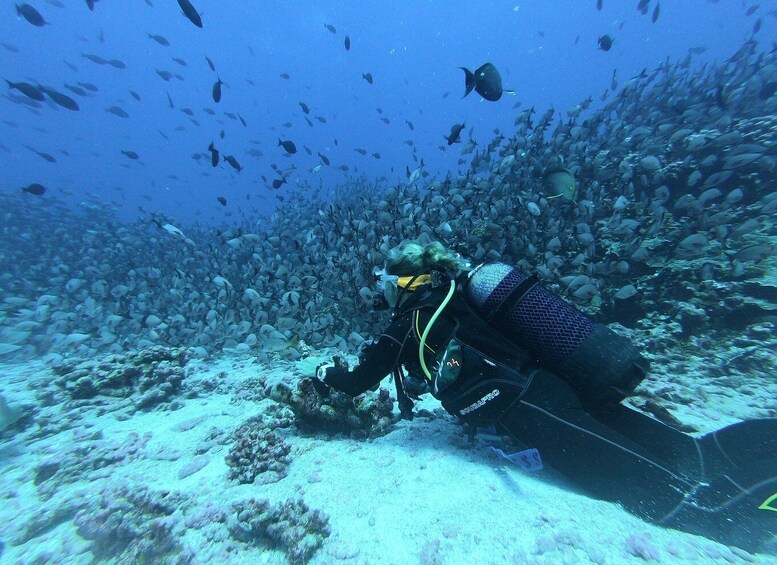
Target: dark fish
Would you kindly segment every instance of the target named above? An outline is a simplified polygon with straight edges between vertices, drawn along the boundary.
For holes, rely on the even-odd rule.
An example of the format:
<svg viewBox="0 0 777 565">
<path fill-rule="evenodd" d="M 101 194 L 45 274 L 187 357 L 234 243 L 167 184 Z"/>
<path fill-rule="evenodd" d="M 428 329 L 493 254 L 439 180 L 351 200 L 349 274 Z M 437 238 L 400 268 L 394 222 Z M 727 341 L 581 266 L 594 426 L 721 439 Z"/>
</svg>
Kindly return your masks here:
<svg viewBox="0 0 777 565">
<path fill-rule="evenodd" d="M 234 113 L 225 111 L 224 114 L 228 117 L 233 120 L 237 120 L 237 116 Z"/>
<path fill-rule="evenodd" d="M 309 114 L 310 113 L 310 109 L 309 108 L 305 103 L 301 102 L 299 102 L 299 104 L 302 110 L 305 114 Z"/>
<path fill-rule="evenodd" d="M 14 53 L 19 53 L 19 49 L 13 45 L 8 43 L 2 42 L 4 43 L 0 43 L 3 47 L 10 51 Z"/>
<path fill-rule="evenodd" d="M 660 10 L 660 4 L 657 3 L 653 11 L 652 16 L 652 23 L 656 23 L 657 20 L 659 16 Z"/>
<path fill-rule="evenodd" d="M 182 66 L 188 66 L 188 63 L 184 60 L 179 58 L 173 57 L 172 56 L 172 60 L 178 64 Z"/>
<path fill-rule="evenodd" d="M 67 84 L 63 85 L 69 90 L 74 93 L 80 96 L 88 96 L 88 94 L 82 88 L 75 86 Z"/>
<path fill-rule="evenodd" d="M 126 64 L 121 61 L 116 59 L 112 59 L 107 62 L 110 66 L 114 66 L 113 67 L 118 69 L 122 69 L 126 68 Z"/>
<path fill-rule="evenodd" d="M 349 36 L 347 35 L 345 36 L 344 45 L 346 50 L 349 51 L 351 46 L 351 42 Z"/>
<path fill-rule="evenodd" d="M 757 11 L 760 6 L 760 4 L 756 4 L 749 7 L 746 12 L 746 16 L 750 16 Z"/>
<path fill-rule="evenodd" d="M 329 166 L 330 164 L 330 162 L 328 158 L 324 155 L 322 155 L 319 151 L 318 155 L 321 160 L 323 164 Z"/>
<path fill-rule="evenodd" d="M 170 81 L 172 79 L 172 75 L 169 71 L 156 69 L 156 72 L 162 79 L 166 81 Z"/>
<path fill-rule="evenodd" d="M 93 11 L 94 9 L 95 3 L 99 0 L 86 0 L 86 3 L 90 11 Z"/>
<path fill-rule="evenodd" d="M 372 156 L 376 159 L 381 159 L 381 157 L 380 153 L 374 152 L 376 153 L 372 153 Z"/>
<path fill-rule="evenodd" d="M 501 76 L 495 67 L 490 63 L 486 63 L 479 68 L 473 73 L 464 67 L 460 67 L 465 73 L 465 93 L 463 97 L 466 97 L 473 89 L 485 99 L 491 101 L 496 101 L 500 99 L 503 92 Z"/>
<path fill-rule="evenodd" d="M 391 123 L 391 120 L 386 117 L 381 117 L 381 121 L 388 125 Z"/>
<path fill-rule="evenodd" d="M 223 83 L 218 76 L 217 82 L 213 86 L 212 91 L 212 95 L 214 102 L 219 103 L 221 99 L 222 93 L 221 86 Z"/>
<path fill-rule="evenodd" d="M 303 147 L 308 155 L 311 156 L 312 156 L 312 151 L 309 147 L 305 146 L 303 146 Z"/>
<path fill-rule="evenodd" d="M 280 73 L 279 77 L 286 79 L 286 80 L 290 79 L 290 75 L 289 74 L 284 72 L 285 73 Z"/>
<path fill-rule="evenodd" d="M 167 93 L 169 107 L 174 110 L 175 106 L 169 93 Z"/>
<path fill-rule="evenodd" d="M 410 130 L 414 130 L 414 126 L 413 123 L 407 120 L 406 119 L 406 124 L 407 124 Z"/>
<path fill-rule="evenodd" d="M 606 51 L 610 50 L 615 39 L 608 35 L 603 36 L 599 37 L 598 41 L 599 49 Z"/>
<path fill-rule="evenodd" d="M 187 108 L 183 108 L 182 107 L 181 112 L 189 116 L 193 116 L 194 114 L 194 113 L 191 109 Z"/>
<path fill-rule="evenodd" d="M 217 199 L 219 203 L 223 206 L 225 206 L 227 205 L 227 201 L 225 197 L 221 196 L 218 196 Z"/>
<path fill-rule="evenodd" d="M 112 107 L 107 108 L 104 110 L 119 117 L 124 118 L 128 118 L 129 114 L 121 108 L 116 106 L 112 106 Z"/>
<path fill-rule="evenodd" d="M 239 114 L 238 113 L 238 117 L 240 121 L 244 127 L 247 127 L 247 123 L 245 119 Z"/>
<path fill-rule="evenodd" d="M 130 90 L 132 91 L 129 91 L 131 95 L 135 100 L 140 101 L 141 99 L 140 95 L 134 91 Z"/>
<path fill-rule="evenodd" d="M 600 11 L 602 10 L 602 0 L 597 0 L 597 10 Z"/>
<path fill-rule="evenodd" d="M 40 101 L 44 101 L 45 97 L 43 93 L 39 88 L 31 84 L 22 82 L 16 83 L 6 80 L 10 89 L 14 89 L 18 90 L 28 97 L 35 100 Z"/>
<path fill-rule="evenodd" d="M 348 166 L 346 165 L 342 165 L 338 168 L 342 171 L 346 173 L 350 170 Z"/>
<path fill-rule="evenodd" d="M 758 18 L 754 23 L 752 31 L 753 34 L 755 34 L 761 29 L 762 23 L 762 18 Z"/>
<path fill-rule="evenodd" d="M 313 124 L 311 120 L 306 116 L 305 115 L 305 119 L 309 127 L 313 127 Z"/>
<path fill-rule="evenodd" d="M 212 167 L 216 167 L 218 165 L 220 156 L 219 152 L 214 146 L 212 141 L 207 149 L 211 152 L 211 161 Z"/>
<path fill-rule="evenodd" d="M 40 86 L 40 90 L 44 92 L 49 98 L 57 104 L 71 111 L 77 111 L 80 109 L 75 100 L 53 89 Z"/>
<path fill-rule="evenodd" d="M 465 123 L 460 124 L 454 124 L 451 128 L 449 136 L 444 136 L 446 139 L 449 146 L 459 141 L 460 133 L 465 127 Z"/>
<path fill-rule="evenodd" d="M 326 119 L 324 117 L 320 116 L 315 116 L 315 119 L 321 123 L 326 123 Z"/>
<path fill-rule="evenodd" d="M 108 61 L 94 54 L 82 53 L 82 57 L 86 58 L 90 60 L 95 63 L 103 65 L 108 64 Z"/>
<path fill-rule="evenodd" d="M 41 152 L 34 148 L 28 145 L 23 146 L 35 153 L 45 160 L 51 163 L 57 162 L 57 159 L 53 155 L 43 152 Z"/>
<path fill-rule="evenodd" d="M 215 72 L 215 66 L 211 59 L 209 57 L 205 56 L 207 62 L 211 69 L 211 70 Z"/>
<path fill-rule="evenodd" d="M 37 10 L 28 4 L 16 5 L 17 15 L 21 15 L 25 19 L 31 24 L 38 27 L 41 27 L 48 24 Z"/>
<path fill-rule="evenodd" d="M 361 148 L 355 148 L 354 151 L 359 153 L 362 155 L 366 155 L 367 153 L 367 151 L 365 149 Z"/>
<path fill-rule="evenodd" d="M 36 196 L 41 196 L 46 192 L 46 188 L 42 185 L 37 183 L 33 183 L 29 185 L 21 188 L 22 191 Z"/>
<path fill-rule="evenodd" d="M 288 141 L 281 141 L 279 138 L 278 142 L 278 146 L 282 146 L 284 149 L 288 154 L 292 154 L 296 153 L 297 150 L 295 145 L 292 141 L 286 140 Z"/>
<path fill-rule="evenodd" d="M 170 46 L 169 42 L 165 37 L 158 35 L 150 34 L 149 32 L 148 37 L 152 39 L 158 43 L 163 46 Z"/>
<path fill-rule="evenodd" d="M 649 7 L 650 0 L 640 0 L 637 7 L 637 10 L 640 11 L 643 16 L 647 14 Z"/>
<path fill-rule="evenodd" d="M 134 151 L 128 150 L 126 151 L 124 150 L 119 151 L 124 155 L 133 160 L 137 160 L 139 159 L 139 155 Z"/>
<path fill-rule="evenodd" d="M 197 27 L 202 28 L 203 26 L 201 18 L 199 14 L 189 0 L 178 0 L 178 3 L 186 17 Z"/>
<path fill-rule="evenodd" d="M 77 84 L 84 88 L 85 89 L 93 92 L 97 92 L 98 90 L 97 86 L 91 83 L 78 82 Z"/>
<path fill-rule="evenodd" d="M 225 131 L 222 129 L 220 132 L 220 138 L 223 140 L 225 137 Z"/>
<path fill-rule="evenodd" d="M 334 34 L 336 34 L 336 29 L 333 25 L 329 24 L 324 24 L 324 27 L 329 31 Z"/>
<path fill-rule="evenodd" d="M 243 168 L 239 163 L 235 157 L 230 155 L 231 156 L 226 156 L 225 155 L 224 160 L 232 166 L 236 171 L 241 172 Z"/>
<path fill-rule="evenodd" d="M 362 74 L 362 78 L 368 82 L 369 84 L 373 84 L 373 78 L 371 74 L 369 72 L 365 74 Z"/>
<path fill-rule="evenodd" d="M 287 183 L 286 179 L 287 178 L 283 177 L 280 179 L 273 180 L 272 185 L 274 189 L 279 189 L 282 185 Z"/>
</svg>

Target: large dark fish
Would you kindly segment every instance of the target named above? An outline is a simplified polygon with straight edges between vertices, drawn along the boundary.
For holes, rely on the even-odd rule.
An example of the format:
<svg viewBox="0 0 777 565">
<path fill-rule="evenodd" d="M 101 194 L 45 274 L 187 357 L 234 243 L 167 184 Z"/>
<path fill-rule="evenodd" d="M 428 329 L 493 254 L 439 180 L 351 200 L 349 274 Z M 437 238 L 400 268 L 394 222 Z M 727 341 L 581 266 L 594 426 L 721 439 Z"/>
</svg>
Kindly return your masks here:
<svg viewBox="0 0 777 565">
<path fill-rule="evenodd" d="M 598 43 L 599 49 L 605 51 L 609 51 L 614 43 L 614 39 L 609 35 L 605 35 L 598 38 Z"/>
<path fill-rule="evenodd" d="M 37 183 L 33 183 L 20 189 L 23 191 L 36 196 L 41 196 L 46 192 L 46 188 L 42 185 Z"/>
<path fill-rule="evenodd" d="M 292 154 L 296 153 L 297 150 L 295 145 L 292 141 L 286 140 L 288 141 L 281 141 L 279 138 L 278 142 L 278 146 L 282 146 L 287 153 Z"/>
<path fill-rule="evenodd" d="M 219 203 L 223 206 L 225 206 L 227 205 L 227 201 L 225 197 L 221 196 L 218 196 L 217 199 Z"/>
<path fill-rule="evenodd" d="M 444 136 L 447 141 L 447 145 L 451 145 L 459 141 L 460 133 L 465 127 L 465 123 L 460 124 L 454 124 L 451 128 L 449 136 Z"/>
<path fill-rule="evenodd" d="M 321 160 L 323 164 L 329 166 L 330 164 L 330 162 L 328 158 L 324 155 L 322 155 L 319 151 L 318 155 Z"/>
<path fill-rule="evenodd" d="M 39 88 L 31 84 L 22 82 L 16 83 L 6 80 L 10 89 L 14 89 L 18 90 L 28 97 L 35 100 L 40 101 L 45 101 L 45 97 L 43 93 Z"/>
<path fill-rule="evenodd" d="M 212 95 L 214 102 L 219 103 L 221 99 L 222 95 L 221 85 L 224 83 L 220 80 L 219 76 L 216 83 L 214 83 L 212 90 Z"/>
<path fill-rule="evenodd" d="M 273 180 L 272 185 L 274 189 L 279 189 L 282 185 L 287 183 L 286 178 L 284 177 L 280 179 Z"/>
<path fill-rule="evenodd" d="M 305 103 L 301 102 L 298 103 L 305 114 L 309 114 L 310 113 L 310 109 L 309 108 Z"/>
<path fill-rule="evenodd" d="M 201 18 L 199 14 L 189 0 L 178 0 L 178 3 L 186 17 L 197 27 L 202 28 L 203 26 Z"/>
<path fill-rule="evenodd" d="M 502 85 L 501 76 L 495 67 L 490 63 L 486 63 L 476 70 L 474 73 L 463 67 L 459 67 L 465 72 L 465 93 L 462 98 L 467 96 L 473 89 L 485 99 L 491 101 L 496 101 L 500 99 L 503 92 L 511 92 L 503 90 Z"/>
<path fill-rule="evenodd" d="M 57 104 L 71 111 L 78 111 L 80 108 L 76 101 L 69 97 L 53 89 L 41 86 L 40 90 L 46 94 L 53 101 Z"/>
<path fill-rule="evenodd" d="M 373 78 L 370 72 L 367 73 L 362 75 L 363 79 L 367 81 L 369 84 L 373 84 Z"/>
<path fill-rule="evenodd" d="M 139 155 L 135 151 L 127 150 L 122 150 L 119 152 L 124 155 L 130 159 L 134 160 L 138 160 L 139 159 Z"/>
<path fill-rule="evenodd" d="M 41 27 L 48 24 L 40 13 L 35 8 L 27 3 L 16 6 L 17 15 L 21 16 L 31 24 L 38 27 Z"/>
</svg>

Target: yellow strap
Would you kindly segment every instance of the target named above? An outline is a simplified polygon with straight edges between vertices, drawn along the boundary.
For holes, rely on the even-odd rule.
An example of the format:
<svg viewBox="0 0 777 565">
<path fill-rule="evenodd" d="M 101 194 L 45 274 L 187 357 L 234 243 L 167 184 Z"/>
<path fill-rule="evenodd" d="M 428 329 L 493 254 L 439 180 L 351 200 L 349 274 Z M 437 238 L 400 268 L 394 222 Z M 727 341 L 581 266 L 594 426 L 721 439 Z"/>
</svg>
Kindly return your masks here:
<svg viewBox="0 0 777 565">
<path fill-rule="evenodd" d="M 419 343 L 419 359 L 421 367 L 427 379 L 431 381 L 432 379 L 431 374 L 426 365 L 423 353 L 426 340 L 431 329 L 435 322 L 446 306 L 452 297 L 455 290 L 455 280 L 451 279 L 450 284 L 450 288 L 447 295 L 433 315 L 426 327 Z"/>
</svg>

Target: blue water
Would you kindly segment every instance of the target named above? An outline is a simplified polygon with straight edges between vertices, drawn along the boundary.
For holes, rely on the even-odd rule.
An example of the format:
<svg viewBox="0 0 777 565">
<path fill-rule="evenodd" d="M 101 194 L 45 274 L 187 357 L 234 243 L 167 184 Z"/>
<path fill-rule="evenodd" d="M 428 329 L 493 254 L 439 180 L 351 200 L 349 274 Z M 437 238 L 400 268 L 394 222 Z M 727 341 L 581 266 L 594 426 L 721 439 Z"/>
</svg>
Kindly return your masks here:
<svg viewBox="0 0 777 565">
<path fill-rule="evenodd" d="M 694 56 L 693 66 L 726 59 L 749 37 L 757 17 L 764 18 L 758 39 L 774 37 L 775 19 L 766 13 L 777 4 L 764 2 L 749 18 L 745 11 L 752 2 L 661 2 L 659 19 L 651 22 L 654 1 L 645 17 L 636 10 L 637 1 L 604 0 L 601 12 L 594 1 L 522 2 L 409 1 L 375 2 L 227 2 L 195 0 L 204 28 L 194 27 L 173 0 L 102 0 L 91 13 L 83 1 L 66 0 L 63 8 L 38 0 L 32 3 L 50 24 L 39 29 L 16 15 L 13 3 L 4 1 L 0 21 L 2 42 L 19 50 L 0 47 L 0 65 L 4 79 L 47 85 L 76 99 L 82 109 L 75 113 L 46 102 L 37 112 L 4 97 L 0 138 L 4 167 L 2 190 L 13 191 L 36 181 L 50 188 L 45 198 L 76 204 L 90 195 L 118 204 L 125 218 L 138 213 L 137 208 L 162 211 L 181 221 L 231 222 L 229 215 L 251 218 L 271 210 L 288 187 L 276 191 L 267 185 L 278 176 L 270 166 L 297 168 L 288 183 L 304 182 L 328 190 L 355 174 L 399 183 L 422 157 L 432 178 L 465 171 L 469 163 L 459 164 L 460 145 L 440 151 L 452 124 L 465 122 L 464 141 L 470 129 L 481 148 L 500 130 L 509 136 L 518 111 L 534 106 L 539 114 L 551 107 L 562 113 L 592 95 L 595 109 L 616 68 L 619 86 L 646 67 L 651 70 L 667 58 L 675 62 L 687 56 L 689 48 L 704 47 L 706 52 Z M 463 66 L 472 69 L 491 61 L 501 73 L 505 87 L 516 91 L 495 103 L 483 101 L 475 92 L 464 98 Z M 206 148 L 211 141 L 225 154 L 233 154 L 245 169 L 239 174 L 223 163 L 212 169 Z M 100 90 L 82 98 L 63 88 L 63 84 L 92 83 Z M 124 61 L 126 69 L 92 63 L 82 53 Z M 287 158 L 277 144 L 278 137 L 296 142 L 298 154 Z M 224 81 L 222 102 L 214 104 L 210 90 L 218 76 Z M 616 39 L 610 52 L 597 49 L 597 38 L 607 33 Z M 317 174 L 309 170 L 319 163 L 318 151 L 331 159 Z M 104 111 L 114 105 L 130 114 L 125 120 Z M 312 128 L 305 122 L 300 100 L 311 108 Z M 56 163 L 47 162 L 24 145 L 56 157 Z M 171 46 L 161 46 L 146 34 L 164 35 Z M 240 113 L 248 127 L 226 116 L 224 112 Z M 156 70 L 181 74 L 165 82 Z M 140 161 L 129 160 L 121 150 L 137 151 Z M 353 43 L 349 52 L 343 46 L 346 33 Z M 371 86 L 361 76 L 368 72 L 375 78 Z M 180 109 L 191 109 L 196 126 Z M 205 55 L 215 63 L 217 72 L 210 71 Z M 247 154 L 250 149 L 262 151 L 263 158 Z M 172 60 L 172 56 L 187 61 L 185 68 Z M 218 195 L 227 199 L 227 207 L 217 203 Z M 336 35 L 325 29 L 325 24 L 336 26 Z M 169 108 L 168 93 L 176 107 Z"/>
</svg>

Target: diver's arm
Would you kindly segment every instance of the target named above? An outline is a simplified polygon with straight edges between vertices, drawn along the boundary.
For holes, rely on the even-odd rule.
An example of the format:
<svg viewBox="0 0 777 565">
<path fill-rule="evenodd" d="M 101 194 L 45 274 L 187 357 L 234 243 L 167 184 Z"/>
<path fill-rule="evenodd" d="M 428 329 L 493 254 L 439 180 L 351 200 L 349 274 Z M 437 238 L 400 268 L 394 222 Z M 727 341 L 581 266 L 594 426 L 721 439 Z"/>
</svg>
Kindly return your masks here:
<svg viewBox="0 0 777 565">
<path fill-rule="evenodd" d="M 358 365 L 353 370 L 348 370 L 343 367 L 328 367 L 323 381 L 328 385 L 339 391 L 352 396 L 356 396 L 373 388 L 399 364 L 404 344 L 407 336 L 411 330 L 411 316 L 403 316 L 392 323 L 376 342 L 366 347 L 363 352 Z"/>
</svg>

